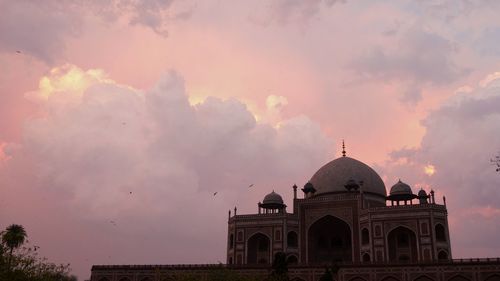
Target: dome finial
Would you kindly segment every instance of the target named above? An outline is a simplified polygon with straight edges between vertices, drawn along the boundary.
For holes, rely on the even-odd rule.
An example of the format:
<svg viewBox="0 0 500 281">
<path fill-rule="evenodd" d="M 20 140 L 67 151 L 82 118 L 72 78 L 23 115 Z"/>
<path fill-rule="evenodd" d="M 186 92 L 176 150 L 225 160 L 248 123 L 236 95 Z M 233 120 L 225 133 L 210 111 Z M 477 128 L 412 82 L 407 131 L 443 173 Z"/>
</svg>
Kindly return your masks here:
<svg viewBox="0 0 500 281">
<path fill-rule="evenodd" d="M 342 156 L 345 157 L 346 157 L 345 144 L 344 140 L 342 140 L 342 150 L 343 148 L 342 152 Z"/>
</svg>

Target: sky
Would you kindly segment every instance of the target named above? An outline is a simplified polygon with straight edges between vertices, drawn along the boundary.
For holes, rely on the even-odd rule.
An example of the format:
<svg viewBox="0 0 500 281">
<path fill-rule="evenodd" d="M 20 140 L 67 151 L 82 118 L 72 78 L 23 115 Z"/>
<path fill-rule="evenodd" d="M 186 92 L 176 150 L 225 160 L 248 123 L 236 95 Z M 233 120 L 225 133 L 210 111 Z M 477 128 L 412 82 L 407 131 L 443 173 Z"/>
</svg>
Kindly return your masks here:
<svg viewBox="0 0 500 281">
<path fill-rule="evenodd" d="M 439 204 L 446 195 L 453 258 L 500 256 L 500 192 L 500 175 L 489 160 L 500 154 L 500 36 L 499 1 L 493 0 L 309 0 L 238 1 L 202 0 L 0 1 L 0 229 L 17 222 L 26 228 L 31 244 L 40 246 L 43 255 L 53 262 L 68 263 L 81 280 L 89 277 L 91 264 L 161 264 L 225 262 L 228 211 L 237 205 L 239 213 L 256 213 L 258 201 L 275 189 L 291 207 L 292 184 L 303 186 L 322 165 L 340 156 L 341 142 L 345 139 L 347 155 L 369 164 L 382 176 L 388 190 L 399 178 L 412 186 L 413 191 L 434 189 Z"/>
</svg>

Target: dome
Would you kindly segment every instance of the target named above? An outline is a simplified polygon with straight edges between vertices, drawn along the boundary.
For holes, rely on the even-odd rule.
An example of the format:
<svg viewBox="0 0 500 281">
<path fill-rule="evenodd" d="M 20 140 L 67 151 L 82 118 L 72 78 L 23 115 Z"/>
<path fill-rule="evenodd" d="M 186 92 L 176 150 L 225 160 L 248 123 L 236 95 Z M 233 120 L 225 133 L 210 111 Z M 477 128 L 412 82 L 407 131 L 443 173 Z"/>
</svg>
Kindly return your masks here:
<svg viewBox="0 0 500 281">
<path fill-rule="evenodd" d="M 410 186 L 400 180 L 397 183 L 392 186 L 390 191 L 390 195 L 402 195 L 413 194 Z"/>
<path fill-rule="evenodd" d="M 417 196 L 413 194 L 413 193 L 410 186 L 400 180 L 398 180 L 398 182 L 391 187 L 390 194 L 388 197 L 389 200 L 402 201 L 411 200 L 415 198 L 417 198 Z"/>
<path fill-rule="evenodd" d="M 283 205 L 283 200 L 281 196 L 273 191 L 265 196 L 263 200 L 262 204 L 269 205 Z"/>
<path fill-rule="evenodd" d="M 315 196 L 316 195 L 338 192 L 347 192 L 345 185 L 351 180 L 357 181 L 362 187 L 363 192 L 371 193 L 383 196 L 385 197 L 387 193 L 383 182 L 379 175 L 369 166 L 355 159 L 343 156 L 328 163 L 319 169 L 312 177 L 310 181 L 316 190 Z"/>
<path fill-rule="evenodd" d="M 425 190 L 421 189 L 418 193 L 418 196 L 421 197 L 426 197 L 427 196 L 427 192 L 426 194 Z"/>
</svg>

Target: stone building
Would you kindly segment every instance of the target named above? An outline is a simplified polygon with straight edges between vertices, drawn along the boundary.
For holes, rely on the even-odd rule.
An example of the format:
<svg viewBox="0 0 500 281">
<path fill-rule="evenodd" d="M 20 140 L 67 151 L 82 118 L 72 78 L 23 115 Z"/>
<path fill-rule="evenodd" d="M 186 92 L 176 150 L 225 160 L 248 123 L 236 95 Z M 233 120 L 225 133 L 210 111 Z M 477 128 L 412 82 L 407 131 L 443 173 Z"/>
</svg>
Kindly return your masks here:
<svg viewBox="0 0 500 281">
<path fill-rule="evenodd" d="M 443 204 L 437 204 L 432 190 L 427 194 L 422 188 L 415 194 L 409 185 L 400 180 L 392 185 L 387 195 L 386 187 L 380 176 L 366 164 L 346 156 L 345 149 L 342 156 L 321 167 L 301 189 L 303 195 L 299 199 L 297 186 L 293 186 L 293 206 L 288 210 L 281 196 L 273 191 L 267 195 L 257 205 L 257 212 L 253 214 L 237 214 L 237 209 L 229 212 L 227 242 L 227 265 L 95 265 L 92 269 L 91 281 L 169 281 L 185 275 L 196 276 L 205 281 L 214 269 L 226 268 L 243 275 L 258 277 L 264 280 L 269 273 L 274 255 L 279 252 L 286 253 L 289 266 L 289 276 L 291 281 L 317 281 L 325 271 L 325 266 L 338 267 L 333 279 L 342 281 L 500 281 L 500 258 L 468 259 L 452 259 L 452 253 L 447 216 L 446 201 L 443 196 Z"/>
<path fill-rule="evenodd" d="M 227 264 L 269 264 L 276 252 L 286 252 L 290 264 L 320 264 L 336 262 L 372 263 L 395 262 L 423 262 L 448 260 L 452 258 L 448 226 L 446 205 L 436 203 L 433 190 L 428 194 L 422 189 L 415 195 L 410 186 L 400 180 L 391 187 L 388 195 L 383 181 L 375 171 L 367 165 L 344 155 L 320 168 L 302 188 L 303 198 L 298 197 L 297 186 L 293 186 L 293 205 L 289 213 L 281 196 L 273 191 L 264 197 L 263 201 L 258 203 L 258 213 L 248 215 L 230 215 L 228 225 L 228 241 Z"/>
</svg>

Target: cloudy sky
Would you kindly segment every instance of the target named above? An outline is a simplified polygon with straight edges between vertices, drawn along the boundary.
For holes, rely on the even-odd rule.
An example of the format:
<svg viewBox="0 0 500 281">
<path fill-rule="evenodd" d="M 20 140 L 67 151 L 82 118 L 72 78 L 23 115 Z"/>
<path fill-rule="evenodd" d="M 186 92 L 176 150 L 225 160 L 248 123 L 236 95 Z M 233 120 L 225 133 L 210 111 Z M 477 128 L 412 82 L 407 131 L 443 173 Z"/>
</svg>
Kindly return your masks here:
<svg viewBox="0 0 500 281">
<path fill-rule="evenodd" d="M 263 196 L 274 189 L 290 203 L 292 184 L 303 185 L 321 165 L 339 156 L 341 139 L 346 139 L 347 154 L 376 168 L 388 188 L 400 178 L 416 190 L 435 188 L 439 201 L 444 194 L 447 200 L 454 258 L 500 256 L 500 175 L 489 160 L 500 152 L 500 2 L 495 0 L 427 0 L 423 1 L 321 0 L 228 1 L 210 0 L 0 1 L 0 229 L 14 222 L 26 226 L 31 243 L 40 246 L 44 255 L 54 262 L 68 262 L 81 279 L 89 277 L 91 264 L 178 263 L 215 263 L 225 260 L 228 209 L 238 206 L 238 213 L 252 213 Z"/>
</svg>

